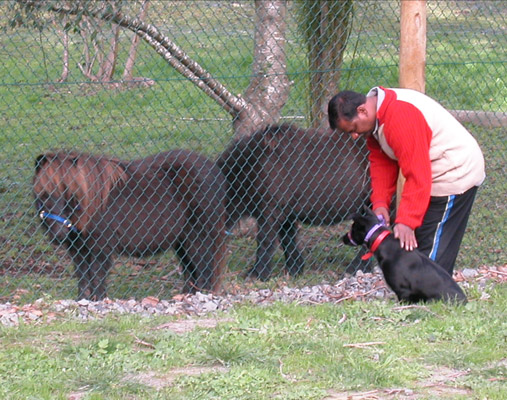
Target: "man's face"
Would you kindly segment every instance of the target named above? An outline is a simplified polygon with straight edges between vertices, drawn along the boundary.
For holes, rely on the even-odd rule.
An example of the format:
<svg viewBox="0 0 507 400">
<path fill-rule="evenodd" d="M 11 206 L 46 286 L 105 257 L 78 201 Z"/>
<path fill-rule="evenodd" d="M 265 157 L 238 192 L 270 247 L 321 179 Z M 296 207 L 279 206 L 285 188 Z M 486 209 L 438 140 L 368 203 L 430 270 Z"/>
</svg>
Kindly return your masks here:
<svg viewBox="0 0 507 400">
<path fill-rule="evenodd" d="M 375 117 L 373 120 L 362 113 L 358 113 L 356 117 L 349 121 L 343 119 L 338 122 L 338 127 L 342 132 L 350 134 L 353 139 L 355 140 L 361 136 L 367 137 L 374 131 L 375 127 Z"/>
<path fill-rule="evenodd" d="M 361 136 L 367 137 L 374 132 L 376 124 L 376 114 L 374 109 L 368 110 L 368 105 L 362 105 L 357 108 L 357 116 L 350 120 L 341 119 L 338 124 L 338 127 L 342 132 L 350 134 L 353 139 L 355 140 Z"/>
</svg>

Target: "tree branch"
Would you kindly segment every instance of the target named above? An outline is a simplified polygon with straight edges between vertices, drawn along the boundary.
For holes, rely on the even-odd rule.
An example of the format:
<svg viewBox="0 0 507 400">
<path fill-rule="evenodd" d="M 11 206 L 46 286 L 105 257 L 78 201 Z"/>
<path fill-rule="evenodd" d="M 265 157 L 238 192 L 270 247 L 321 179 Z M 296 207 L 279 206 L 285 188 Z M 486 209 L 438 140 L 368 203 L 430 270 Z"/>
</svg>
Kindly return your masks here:
<svg viewBox="0 0 507 400">
<path fill-rule="evenodd" d="M 167 37 L 162 34 L 155 26 L 145 23 L 140 18 L 126 16 L 120 11 L 115 11 L 105 3 L 102 7 L 84 9 L 79 2 L 74 3 L 69 7 L 60 6 L 54 2 L 46 2 L 35 0 L 17 0 L 23 7 L 40 9 L 60 14 L 78 16 L 83 15 L 114 23 L 133 32 L 144 40 L 175 69 L 217 102 L 233 117 L 237 117 L 248 105 L 244 99 L 233 94 L 200 65 L 189 57 L 184 51 Z"/>
</svg>

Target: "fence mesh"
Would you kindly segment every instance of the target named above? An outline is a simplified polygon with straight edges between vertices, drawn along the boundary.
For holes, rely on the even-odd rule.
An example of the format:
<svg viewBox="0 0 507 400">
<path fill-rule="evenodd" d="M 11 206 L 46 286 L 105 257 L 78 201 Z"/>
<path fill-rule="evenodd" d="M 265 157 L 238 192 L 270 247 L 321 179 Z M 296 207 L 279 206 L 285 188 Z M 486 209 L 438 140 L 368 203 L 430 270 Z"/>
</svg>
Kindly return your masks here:
<svg viewBox="0 0 507 400">
<path fill-rule="evenodd" d="M 325 121 L 320 112 L 333 92 L 344 89 L 365 93 L 373 86 L 398 87 L 399 72 L 400 1 L 303 2 L 203 1 L 133 1 L 81 2 L 20 0 L 0 3 L 0 24 L 4 30 L 0 38 L 0 194 L 0 299 L 26 303 L 42 296 L 62 298 L 111 296 L 117 298 L 154 296 L 168 298 L 179 292 L 220 287 L 227 292 L 266 285 L 260 278 L 293 285 L 334 282 L 347 272 L 372 266 L 358 263 L 358 249 L 343 246 L 341 238 L 351 225 L 343 219 L 368 199 L 368 178 L 364 144 L 324 133 Z M 506 83 L 507 4 L 503 1 L 429 1 L 427 7 L 426 93 L 454 112 L 478 141 L 485 155 L 487 178 L 479 191 L 457 262 L 457 269 L 505 265 L 506 183 L 505 179 L 507 90 Z M 218 167 L 234 173 L 234 191 L 227 190 Z M 282 128 L 249 135 L 266 123 L 284 124 Z"/>
</svg>

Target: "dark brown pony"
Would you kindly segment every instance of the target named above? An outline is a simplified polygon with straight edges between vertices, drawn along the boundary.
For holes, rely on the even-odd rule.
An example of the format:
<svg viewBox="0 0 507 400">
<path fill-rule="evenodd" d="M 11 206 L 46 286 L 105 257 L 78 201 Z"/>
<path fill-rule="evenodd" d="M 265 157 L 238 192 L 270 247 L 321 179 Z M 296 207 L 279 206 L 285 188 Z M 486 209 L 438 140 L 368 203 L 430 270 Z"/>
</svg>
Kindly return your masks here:
<svg viewBox="0 0 507 400">
<path fill-rule="evenodd" d="M 36 158 L 33 186 L 37 209 L 47 234 L 55 244 L 65 244 L 73 260 L 78 286 L 78 298 L 99 299 L 106 297 L 106 278 L 111 267 L 113 254 L 125 254 L 140 257 L 152 255 L 173 248 L 181 262 L 185 280 L 184 292 L 193 292 L 197 290 L 215 290 L 219 288 L 225 253 L 225 195 L 223 175 L 213 162 L 194 152 L 183 150 L 175 150 L 128 162 L 115 159 L 72 152 L 52 152 L 40 155 Z"/>
<path fill-rule="evenodd" d="M 278 238 L 284 252 L 287 272 L 292 275 L 300 274 L 303 270 L 304 260 L 297 243 L 298 221 L 313 225 L 333 225 L 341 222 L 351 213 L 357 211 L 369 201 L 369 185 L 366 152 L 365 148 L 344 135 L 334 132 L 299 128 L 295 126 L 283 125 L 268 127 L 234 142 L 222 153 L 217 162 L 227 180 L 227 202 L 228 220 L 227 225 L 229 229 L 241 218 L 247 216 L 257 219 L 257 248 L 255 265 L 247 274 L 264 280 L 270 277 L 272 260 Z"/>
</svg>

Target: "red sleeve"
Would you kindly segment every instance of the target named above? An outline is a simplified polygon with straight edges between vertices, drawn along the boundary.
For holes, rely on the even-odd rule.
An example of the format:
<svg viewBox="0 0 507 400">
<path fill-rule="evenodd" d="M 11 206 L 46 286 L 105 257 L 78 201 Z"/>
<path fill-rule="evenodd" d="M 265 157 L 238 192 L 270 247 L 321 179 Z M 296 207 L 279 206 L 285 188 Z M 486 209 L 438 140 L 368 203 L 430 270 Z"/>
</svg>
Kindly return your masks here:
<svg viewBox="0 0 507 400">
<path fill-rule="evenodd" d="M 422 113 L 414 105 L 398 100 L 395 107 L 391 107 L 385 116 L 384 133 L 387 141 L 398 161 L 399 167 L 406 180 L 403 189 L 395 222 L 404 224 L 414 229 L 421 225 L 429 203 L 431 192 L 432 179 L 431 164 L 429 155 L 432 133 Z"/>
<path fill-rule="evenodd" d="M 372 190 L 371 201 L 373 210 L 382 207 L 389 209 L 392 198 L 396 190 L 396 185 L 398 174 L 398 165 L 396 161 L 388 157 L 381 149 L 380 145 L 371 135 L 367 140 L 367 144 L 369 151 L 370 171 Z"/>
</svg>

